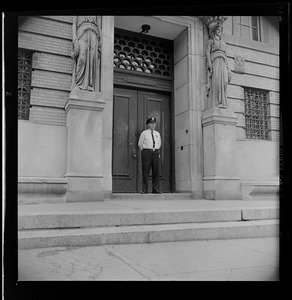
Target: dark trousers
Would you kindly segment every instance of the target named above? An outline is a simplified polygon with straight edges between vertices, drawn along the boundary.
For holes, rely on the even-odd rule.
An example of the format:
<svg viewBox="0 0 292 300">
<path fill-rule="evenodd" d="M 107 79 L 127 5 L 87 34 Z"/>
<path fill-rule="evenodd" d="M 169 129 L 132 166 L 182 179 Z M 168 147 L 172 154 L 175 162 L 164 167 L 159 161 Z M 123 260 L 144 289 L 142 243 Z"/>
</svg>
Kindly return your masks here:
<svg viewBox="0 0 292 300">
<path fill-rule="evenodd" d="M 159 183 L 159 151 L 157 150 L 154 151 L 150 150 L 142 150 L 142 191 L 144 192 L 148 192 L 148 177 L 150 170 L 151 167 L 152 169 L 152 192 L 159 192 L 160 188 Z"/>
</svg>

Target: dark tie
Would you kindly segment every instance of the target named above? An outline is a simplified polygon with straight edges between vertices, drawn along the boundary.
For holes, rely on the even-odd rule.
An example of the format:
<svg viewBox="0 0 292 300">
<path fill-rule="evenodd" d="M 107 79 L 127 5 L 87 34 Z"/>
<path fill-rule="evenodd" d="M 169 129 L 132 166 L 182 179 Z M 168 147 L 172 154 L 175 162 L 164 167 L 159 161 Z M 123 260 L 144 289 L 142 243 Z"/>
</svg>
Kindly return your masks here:
<svg viewBox="0 0 292 300">
<path fill-rule="evenodd" d="M 153 143 L 153 149 L 155 149 L 155 139 L 154 141 L 153 131 L 151 131 Z"/>
</svg>

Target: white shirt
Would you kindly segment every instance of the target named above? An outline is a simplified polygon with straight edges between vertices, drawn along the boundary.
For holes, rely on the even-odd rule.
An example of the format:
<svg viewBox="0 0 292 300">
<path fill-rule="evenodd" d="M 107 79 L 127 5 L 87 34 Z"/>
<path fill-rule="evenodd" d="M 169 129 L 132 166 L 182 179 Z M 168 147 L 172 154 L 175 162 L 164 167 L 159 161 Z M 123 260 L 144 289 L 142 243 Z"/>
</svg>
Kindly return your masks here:
<svg viewBox="0 0 292 300">
<path fill-rule="evenodd" d="M 142 132 L 139 139 L 138 145 L 140 149 L 140 150 L 147 149 L 153 149 L 153 141 L 151 131 L 152 130 L 148 129 Z M 155 149 L 159 149 L 161 146 L 161 138 L 159 132 L 155 130 L 153 130 L 153 135 L 155 143 Z"/>
</svg>

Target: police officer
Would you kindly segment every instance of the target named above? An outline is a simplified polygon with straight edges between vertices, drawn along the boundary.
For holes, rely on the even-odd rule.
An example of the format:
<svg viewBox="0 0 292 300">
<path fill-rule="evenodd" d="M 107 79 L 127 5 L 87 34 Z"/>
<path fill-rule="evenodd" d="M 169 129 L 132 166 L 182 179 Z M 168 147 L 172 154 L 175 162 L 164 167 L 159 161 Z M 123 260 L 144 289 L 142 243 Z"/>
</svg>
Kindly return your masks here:
<svg viewBox="0 0 292 300">
<path fill-rule="evenodd" d="M 152 169 L 152 193 L 161 194 L 159 180 L 159 159 L 160 157 L 159 150 L 161 146 L 161 138 L 159 132 L 155 130 L 156 124 L 156 119 L 152 117 L 147 120 L 146 123 L 148 125 L 148 129 L 143 131 L 140 136 L 138 144 L 142 154 L 142 194 L 148 194 L 148 176 L 151 167 Z"/>
</svg>

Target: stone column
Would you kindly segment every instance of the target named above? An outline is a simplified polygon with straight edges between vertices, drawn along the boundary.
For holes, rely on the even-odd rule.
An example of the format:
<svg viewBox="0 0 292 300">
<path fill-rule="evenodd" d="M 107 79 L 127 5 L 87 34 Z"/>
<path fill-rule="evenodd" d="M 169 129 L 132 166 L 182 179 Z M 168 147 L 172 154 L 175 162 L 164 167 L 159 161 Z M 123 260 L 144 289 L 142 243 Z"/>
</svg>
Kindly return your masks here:
<svg viewBox="0 0 292 300">
<path fill-rule="evenodd" d="M 113 75 L 114 71 L 113 66 L 114 33 L 114 16 L 102 16 L 102 45 L 101 68 L 101 90 L 103 99 L 105 102 L 105 108 L 103 112 L 103 135 L 102 146 L 103 144 L 102 160 L 103 170 L 102 168 L 103 175 L 103 179 L 104 197 L 109 198 L 112 193 L 112 135 L 113 113 Z"/>
<path fill-rule="evenodd" d="M 203 172 L 203 167 L 202 163 L 203 159 L 203 148 L 202 135 L 201 118 L 204 105 L 204 92 L 205 82 L 202 73 L 204 70 L 204 49 L 202 41 L 203 41 L 203 24 L 199 17 L 195 17 L 193 26 L 191 26 L 189 33 L 189 49 L 190 57 L 189 55 L 191 81 L 190 96 L 191 105 L 190 106 L 191 110 L 190 123 L 192 130 L 190 137 L 191 145 L 191 168 L 192 190 L 193 199 L 202 199 L 203 193 L 203 186 L 202 182 Z"/>
<path fill-rule="evenodd" d="M 71 93 L 69 98 L 65 106 L 67 117 L 68 136 L 67 137 L 67 172 L 64 177 L 67 177 L 67 187 L 66 202 L 79 201 L 94 201 L 103 200 L 103 185 L 102 162 L 102 115 L 105 104 L 101 97 L 101 93 L 85 91 L 74 89 Z"/>
<path fill-rule="evenodd" d="M 202 118 L 203 136 L 204 164 L 204 175 L 203 179 L 204 195 L 204 199 L 215 200 L 237 200 L 241 199 L 240 180 L 238 176 L 237 164 L 235 152 L 237 118 L 231 110 L 227 109 L 221 109 L 217 107 L 214 107 L 203 112 Z"/>
</svg>

